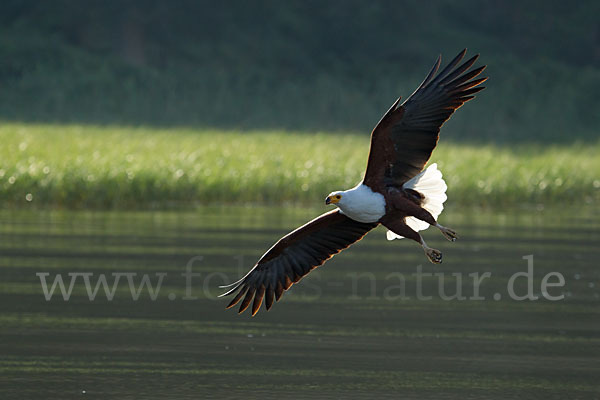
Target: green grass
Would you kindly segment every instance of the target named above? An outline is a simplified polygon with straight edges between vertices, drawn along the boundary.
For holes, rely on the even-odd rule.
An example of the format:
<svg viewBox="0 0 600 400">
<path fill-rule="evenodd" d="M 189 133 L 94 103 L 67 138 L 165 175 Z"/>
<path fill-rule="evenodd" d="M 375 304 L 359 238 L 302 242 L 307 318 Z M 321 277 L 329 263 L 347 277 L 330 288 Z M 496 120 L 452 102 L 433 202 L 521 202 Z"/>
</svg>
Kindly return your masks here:
<svg viewBox="0 0 600 400">
<path fill-rule="evenodd" d="M 127 208 L 163 208 L 202 204 L 262 202 L 267 203 L 290 202 L 319 205 L 325 195 L 334 190 L 348 188 L 360 181 L 366 162 L 369 140 L 368 135 L 348 134 L 235 131 L 46 125 L 4 124 L 0 129 L 0 200 L 4 207 Z M 516 148 L 447 143 L 443 140 L 431 159 L 439 164 L 449 187 L 449 203 L 476 205 L 513 205 L 519 203 L 591 203 L 600 199 L 600 144 L 558 146 L 520 145 Z"/>
</svg>

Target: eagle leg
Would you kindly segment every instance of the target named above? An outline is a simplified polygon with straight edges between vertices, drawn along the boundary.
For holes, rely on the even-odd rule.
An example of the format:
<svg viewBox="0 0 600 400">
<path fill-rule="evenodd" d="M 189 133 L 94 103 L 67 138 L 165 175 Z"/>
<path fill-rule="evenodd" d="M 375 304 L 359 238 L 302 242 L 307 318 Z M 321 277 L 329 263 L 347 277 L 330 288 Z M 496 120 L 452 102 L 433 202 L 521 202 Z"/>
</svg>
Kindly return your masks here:
<svg viewBox="0 0 600 400">
<path fill-rule="evenodd" d="M 426 255 L 432 263 L 437 264 L 441 263 L 442 261 L 442 254 L 439 250 L 428 247 L 424 241 L 423 241 L 422 245 Z"/>
<path fill-rule="evenodd" d="M 452 242 L 457 241 L 455 240 L 459 238 L 458 237 L 457 233 L 453 230 L 449 228 L 436 223 L 435 227 L 436 226 L 446 238 L 448 240 Z"/>
<path fill-rule="evenodd" d="M 404 222 L 404 218 L 397 219 L 387 218 L 384 216 L 381 221 L 382 224 L 396 234 L 414 240 L 420 244 L 429 260 L 433 263 L 437 264 L 442 262 L 442 254 L 439 250 L 431 248 L 428 246 L 420 234 L 411 228 Z"/>
<path fill-rule="evenodd" d="M 449 228 L 443 226 L 438 223 L 429 211 L 422 207 L 417 202 L 421 201 L 410 191 L 420 194 L 412 189 L 402 191 L 396 189 L 388 190 L 387 194 L 393 207 L 393 209 L 396 213 L 401 212 L 406 216 L 411 216 L 428 223 L 433 226 L 437 227 L 441 232 L 449 241 L 454 242 L 458 237 L 455 231 Z M 420 243 L 420 240 L 410 236 L 399 234 L 402 236 L 409 237 Z M 393 231 L 395 229 L 388 228 Z"/>
</svg>

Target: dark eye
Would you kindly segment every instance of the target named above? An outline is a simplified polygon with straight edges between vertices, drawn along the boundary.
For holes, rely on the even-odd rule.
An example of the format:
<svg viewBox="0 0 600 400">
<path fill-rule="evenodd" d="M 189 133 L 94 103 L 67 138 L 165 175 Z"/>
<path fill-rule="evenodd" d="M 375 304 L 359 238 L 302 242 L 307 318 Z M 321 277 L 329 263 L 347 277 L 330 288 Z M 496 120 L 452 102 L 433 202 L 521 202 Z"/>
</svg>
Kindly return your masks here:
<svg viewBox="0 0 600 400">
<path fill-rule="evenodd" d="M 336 195 L 336 199 L 340 199 L 342 197 L 340 195 Z"/>
</svg>

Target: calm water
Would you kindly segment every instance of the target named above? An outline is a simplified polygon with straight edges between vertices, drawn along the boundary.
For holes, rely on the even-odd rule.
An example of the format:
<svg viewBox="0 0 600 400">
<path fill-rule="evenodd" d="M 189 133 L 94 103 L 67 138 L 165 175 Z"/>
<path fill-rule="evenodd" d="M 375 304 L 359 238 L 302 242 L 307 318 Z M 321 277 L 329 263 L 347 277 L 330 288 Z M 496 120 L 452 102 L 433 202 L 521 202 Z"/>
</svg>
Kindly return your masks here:
<svg viewBox="0 0 600 400">
<path fill-rule="evenodd" d="M 443 265 L 429 264 L 419 246 L 406 240 L 386 242 L 384 228 L 378 228 L 358 244 L 333 259 L 290 290 L 268 313 L 263 310 L 254 318 L 225 309 L 217 286 L 240 276 L 282 234 L 316 215 L 320 210 L 271 210 L 260 208 L 204 209 L 195 212 L 125 213 L 50 212 L 38 211 L 0 212 L 0 386 L 3 398 L 238 398 L 369 397 L 450 399 L 563 398 L 600 398 L 600 217 L 595 209 L 536 209 L 500 212 L 447 210 L 440 221 L 458 231 L 461 239 L 450 244 L 433 228 L 424 233 L 429 244 L 445 253 Z M 527 272 L 530 261 L 533 266 L 531 292 L 538 300 L 514 300 L 508 293 L 512 275 Z M 47 301 L 42 282 L 48 291 L 59 274 L 67 292 L 73 278 L 72 294 L 64 301 L 59 285 Z M 88 279 L 92 292 L 101 275 L 106 278 L 112 301 L 101 286 L 92 301 L 84 283 Z M 514 293 L 522 297 L 530 289 L 526 275 L 514 278 Z M 145 275 L 155 291 L 150 294 L 146 286 L 137 292 Z M 473 279 L 488 273 L 480 282 L 477 300 Z M 196 274 L 186 286 L 186 265 Z M 550 286 L 542 291 L 541 285 L 545 275 Z"/>
</svg>

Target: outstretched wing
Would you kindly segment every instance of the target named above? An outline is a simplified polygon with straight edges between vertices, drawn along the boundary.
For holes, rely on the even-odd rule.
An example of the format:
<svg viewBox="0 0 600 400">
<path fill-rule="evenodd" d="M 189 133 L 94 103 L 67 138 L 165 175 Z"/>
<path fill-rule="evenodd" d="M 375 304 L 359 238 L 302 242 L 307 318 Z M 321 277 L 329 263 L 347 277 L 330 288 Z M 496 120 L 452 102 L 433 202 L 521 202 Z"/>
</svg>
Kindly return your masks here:
<svg viewBox="0 0 600 400">
<path fill-rule="evenodd" d="M 366 234 L 379 223 L 363 223 L 355 221 L 344 215 L 338 210 L 334 210 L 318 217 L 283 237 L 267 251 L 244 278 L 226 287 L 234 287 L 220 296 L 226 296 L 238 292 L 227 308 L 233 307 L 244 297 L 238 312 L 243 312 L 253 299 L 252 316 L 258 311 L 264 298 L 267 310 L 272 306 L 274 299 L 279 300 L 285 290 L 289 289 L 292 284 L 297 282 L 312 270 L 321 265 L 328 259 L 362 238 Z"/>
<path fill-rule="evenodd" d="M 455 110 L 474 97 L 473 95 L 485 87 L 478 86 L 488 78 L 474 79 L 484 70 L 485 66 L 468 71 L 477 59 L 476 55 L 457 67 L 466 53 L 466 49 L 460 53 L 440 72 L 436 75 L 441 63 L 441 55 L 428 75 L 418 88 L 405 102 L 398 106 L 400 99 L 396 101 L 383 117 L 372 132 L 370 152 L 364 182 L 368 186 L 375 190 L 381 190 L 387 186 L 400 186 L 422 171 L 438 141 L 440 128 Z"/>
</svg>

